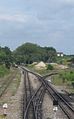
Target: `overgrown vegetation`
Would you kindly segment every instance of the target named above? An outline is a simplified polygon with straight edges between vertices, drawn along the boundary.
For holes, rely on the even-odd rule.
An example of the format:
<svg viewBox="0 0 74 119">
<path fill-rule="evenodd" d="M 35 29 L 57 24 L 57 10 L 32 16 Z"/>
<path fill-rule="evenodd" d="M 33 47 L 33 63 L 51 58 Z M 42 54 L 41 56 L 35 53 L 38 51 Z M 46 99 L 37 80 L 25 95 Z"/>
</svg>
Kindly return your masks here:
<svg viewBox="0 0 74 119">
<path fill-rule="evenodd" d="M 71 92 L 74 92 L 74 70 L 70 69 L 72 70 L 69 69 L 67 70 L 61 71 L 58 75 L 54 76 L 53 76 L 52 80 L 53 84 L 58 85 L 65 86 L 70 89 Z"/>
<path fill-rule="evenodd" d="M 6 102 L 8 101 L 9 97 L 14 96 L 15 95 L 20 84 L 21 78 L 20 71 L 19 70 L 14 68 L 15 69 L 12 69 L 10 73 L 6 76 L 2 78 L 0 78 L 0 96 L 4 94 L 8 95 L 4 98 L 3 97 L 3 101 L 1 98 L 0 103 L 2 105 Z"/>
<path fill-rule="evenodd" d="M 47 66 L 47 70 L 53 70 L 54 69 L 52 65 L 48 64 Z"/>
<path fill-rule="evenodd" d="M 20 81 L 21 78 L 19 70 L 16 74 L 16 75 L 8 89 L 10 90 L 8 91 L 12 94 L 10 95 L 13 96 L 15 95 L 18 88 L 21 80 Z"/>
<path fill-rule="evenodd" d="M 4 65 L 0 65 L 0 77 L 3 77 L 10 72 L 9 69 L 7 69 Z"/>
</svg>

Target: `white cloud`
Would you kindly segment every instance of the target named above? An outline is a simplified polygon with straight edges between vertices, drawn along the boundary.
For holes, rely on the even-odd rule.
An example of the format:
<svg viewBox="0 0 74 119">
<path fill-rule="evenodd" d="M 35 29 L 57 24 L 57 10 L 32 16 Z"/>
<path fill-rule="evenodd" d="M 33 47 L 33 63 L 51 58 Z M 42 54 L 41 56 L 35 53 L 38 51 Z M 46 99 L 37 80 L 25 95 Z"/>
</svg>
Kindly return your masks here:
<svg viewBox="0 0 74 119">
<path fill-rule="evenodd" d="M 70 3 L 68 4 L 73 3 L 74 3 L 74 0 L 58 0 L 55 2 L 64 3 Z"/>
<path fill-rule="evenodd" d="M 1 16 L 0 14 L 0 21 L 4 21 L 2 20 L 7 21 L 15 21 L 20 22 L 24 22 L 25 20 L 22 16 L 18 15 L 6 15 L 2 14 Z"/>
<path fill-rule="evenodd" d="M 28 21 L 30 17 L 29 15 L 16 14 L 12 15 L 6 14 L 0 14 L 0 21 L 6 21 L 15 22 L 19 22 L 23 23 Z"/>
<path fill-rule="evenodd" d="M 3 21 L 16 23 L 20 23 L 21 25 L 24 24 L 32 24 L 41 25 L 42 24 L 41 20 L 39 20 L 38 16 L 30 14 L 26 14 L 28 13 L 24 14 L 20 13 L 21 14 L 12 14 L 14 15 L 8 14 L 0 14 L 0 22 Z"/>
</svg>

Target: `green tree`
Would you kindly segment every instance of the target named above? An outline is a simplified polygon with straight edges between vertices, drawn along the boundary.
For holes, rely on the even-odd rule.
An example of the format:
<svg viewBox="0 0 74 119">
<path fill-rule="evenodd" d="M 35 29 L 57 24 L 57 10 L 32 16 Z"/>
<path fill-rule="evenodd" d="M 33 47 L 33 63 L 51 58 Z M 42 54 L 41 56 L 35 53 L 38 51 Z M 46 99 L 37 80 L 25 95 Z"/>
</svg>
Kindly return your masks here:
<svg viewBox="0 0 74 119">
<path fill-rule="evenodd" d="M 55 61 L 56 54 L 56 50 L 53 48 L 45 47 L 41 47 L 36 44 L 28 43 L 26 43 L 16 49 L 13 53 L 14 56 L 16 60 L 16 62 L 19 61 L 20 63 L 24 63 L 29 64 L 33 62 L 43 61 L 46 62 L 49 60 L 49 57 L 52 62 Z"/>
<path fill-rule="evenodd" d="M 2 48 L 0 47 L 0 64 L 5 64 L 5 66 L 9 68 L 9 65 L 12 63 L 12 54 L 9 48 L 7 47 Z M 8 65 L 8 66 L 7 65 Z"/>
</svg>

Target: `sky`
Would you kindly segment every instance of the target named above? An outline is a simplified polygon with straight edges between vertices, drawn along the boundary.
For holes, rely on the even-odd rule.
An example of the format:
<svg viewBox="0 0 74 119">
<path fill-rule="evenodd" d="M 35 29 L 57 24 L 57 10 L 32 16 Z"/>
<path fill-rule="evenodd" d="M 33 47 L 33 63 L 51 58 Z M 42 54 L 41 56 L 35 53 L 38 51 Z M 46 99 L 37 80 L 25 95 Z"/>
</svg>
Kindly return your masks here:
<svg viewBox="0 0 74 119">
<path fill-rule="evenodd" d="M 42 46 L 54 47 L 58 51 L 64 52 L 66 54 L 74 54 L 74 15 L 74 0 L 0 0 L 0 46 L 6 46 L 10 47 L 11 50 L 13 50 L 22 44 L 27 42 L 31 42 L 39 45 Z"/>
</svg>

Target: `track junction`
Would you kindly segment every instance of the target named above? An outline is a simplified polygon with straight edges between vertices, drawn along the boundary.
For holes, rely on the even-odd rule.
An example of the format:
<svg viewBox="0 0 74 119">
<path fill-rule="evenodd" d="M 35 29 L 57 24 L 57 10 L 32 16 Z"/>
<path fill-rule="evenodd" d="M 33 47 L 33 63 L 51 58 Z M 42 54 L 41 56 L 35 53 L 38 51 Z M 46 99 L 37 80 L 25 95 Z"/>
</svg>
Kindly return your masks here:
<svg viewBox="0 0 74 119">
<path fill-rule="evenodd" d="M 42 119 L 42 105 L 45 93 L 49 93 L 47 94 L 50 95 L 51 99 L 54 101 L 58 102 L 58 104 L 59 106 L 67 117 L 67 119 L 74 119 L 74 108 L 70 102 L 68 102 L 68 99 L 67 99 L 59 93 L 58 92 L 52 85 L 50 82 L 49 84 L 47 80 L 45 80 L 46 77 L 50 77 L 51 75 L 55 75 L 58 73 L 52 73 L 43 77 L 44 76 L 42 76 L 37 73 L 33 72 L 29 70 L 24 67 L 21 67 L 24 75 L 24 89 L 25 91 L 23 97 L 23 119 Z M 30 77 L 29 73 L 30 74 L 34 75 L 37 79 L 35 80 L 38 80 L 40 85 L 38 87 L 35 91 L 32 85 L 31 84 Z"/>
</svg>

